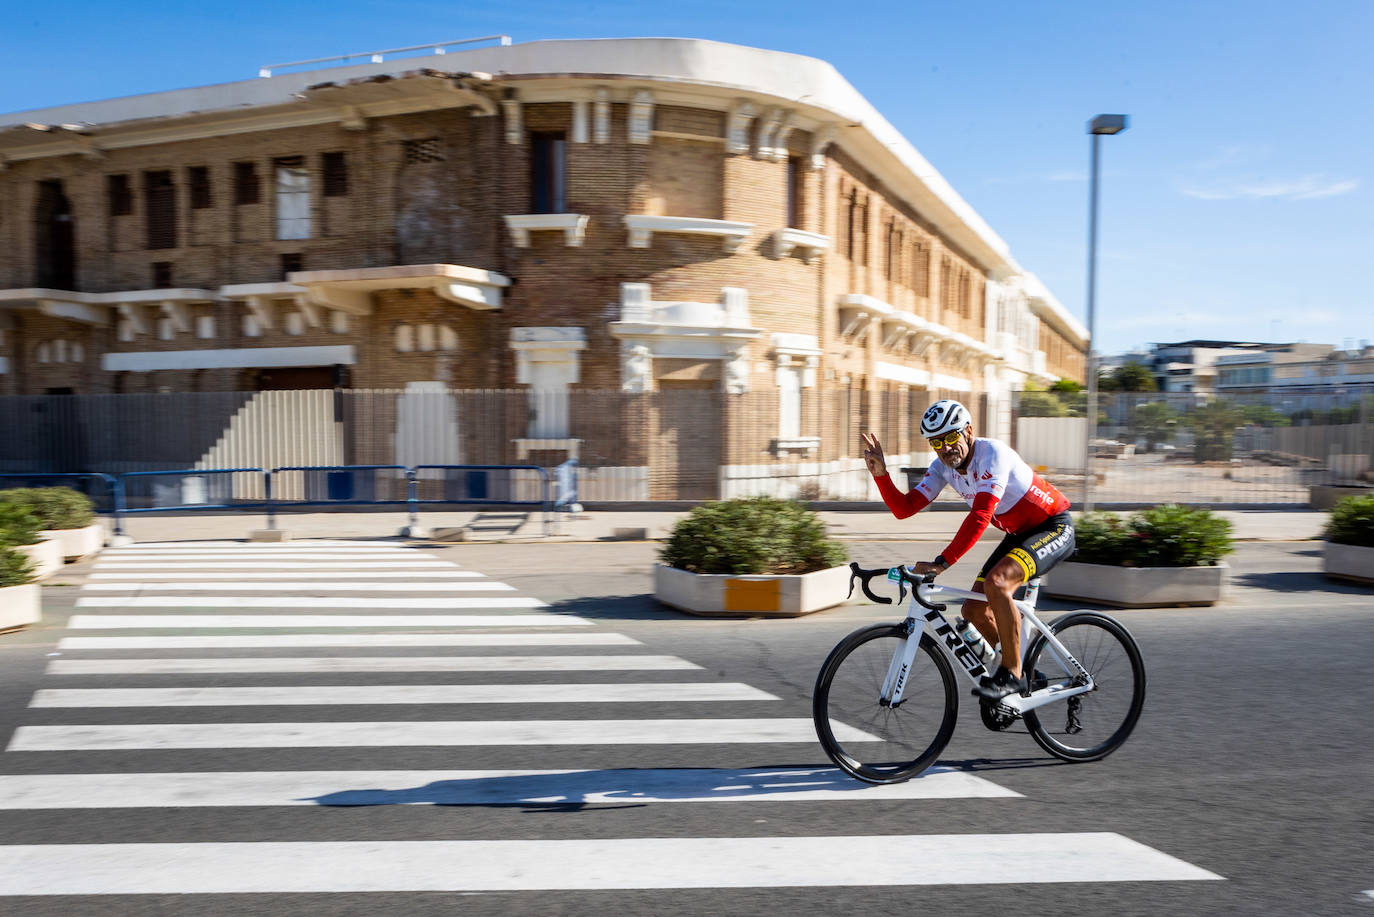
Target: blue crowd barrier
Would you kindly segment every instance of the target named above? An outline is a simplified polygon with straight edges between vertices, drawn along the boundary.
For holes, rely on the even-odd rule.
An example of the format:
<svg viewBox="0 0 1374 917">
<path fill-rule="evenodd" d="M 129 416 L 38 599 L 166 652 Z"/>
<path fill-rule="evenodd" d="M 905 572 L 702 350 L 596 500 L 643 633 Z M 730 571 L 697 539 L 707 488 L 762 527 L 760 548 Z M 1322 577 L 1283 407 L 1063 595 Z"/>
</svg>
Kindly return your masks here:
<svg viewBox="0 0 1374 917">
<path fill-rule="evenodd" d="M 115 475 L 100 473 L 0 473 L 0 485 L 9 480 L 18 486 L 40 482 L 77 481 L 86 486 L 74 488 L 88 493 L 94 480 L 105 484 L 107 492 L 95 501 L 99 510 L 114 514 L 114 534 L 123 535 L 123 514 L 224 509 L 262 509 L 267 515 L 268 529 L 276 528 L 276 510 L 286 506 L 358 505 L 406 505 L 412 527 L 418 527 L 418 512 L 421 505 L 459 504 L 541 506 L 544 534 L 552 533 L 557 522 L 549 470 L 535 465 L 337 465 L 333 466 L 285 466 L 274 468 L 191 469 L 131 472 Z M 236 498 L 235 475 L 261 475 L 261 498 Z M 575 467 L 559 468 L 561 502 L 576 501 Z M 300 474 L 299 496 L 283 497 L 287 484 L 280 476 Z M 238 491 L 251 491 L 257 488 L 239 481 Z"/>
<path fill-rule="evenodd" d="M 275 528 L 275 509 L 284 506 L 359 505 L 396 505 L 408 503 L 411 470 L 405 465 L 335 465 L 331 466 L 285 466 L 274 468 L 268 473 L 268 529 Z M 300 497 L 282 497 L 283 485 L 278 476 L 283 474 L 299 474 L 301 478 Z M 379 476 L 378 472 L 400 472 L 400 481 Z"/>
<path fill-rule="evenodd" d="M 418 525 L 417 507 L 422 504 L 530 505 L 543 507 L 543 534 L 551 534 L 555 520 L 551 490 L 551 478 L 547 469 L 532 465 L 417 465 L 410 468 L 411 526 Z M 419 496 L 421 479 L 443 482 L 440 496 Z M 538 497 L 526 496 L 528 489 L 519 478 L 520 473 L 532 473 L 538 477 Z"/>
</svg>

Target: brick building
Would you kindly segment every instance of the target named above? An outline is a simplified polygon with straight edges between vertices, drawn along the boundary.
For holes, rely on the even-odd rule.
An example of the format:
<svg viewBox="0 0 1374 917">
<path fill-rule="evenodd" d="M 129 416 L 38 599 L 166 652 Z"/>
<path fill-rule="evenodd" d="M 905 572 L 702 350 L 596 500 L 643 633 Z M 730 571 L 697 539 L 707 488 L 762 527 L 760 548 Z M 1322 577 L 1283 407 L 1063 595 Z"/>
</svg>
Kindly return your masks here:
<svg viewBox="0 0 1374 917">
<path fill-rule="evenodd" d="M 708 446 L 720 466 L 853 460 L 858 428 L 885 429 L 895 455 L 921 452 L 912 419 L 938 396 L 967 400 L 988 432 L 1006 435 L 1011 393 L 1030 380 L 1083 379 L 1086 333 L 918 152 L 827 63 L 794 55 L 696 40 L 543 41 L 297 73 L 0 116 L 0 384 L 0 394 L 279 391 L 283 389 L 528 390 L 540 407 L 511 439 L 549 464 L 596 437 L 594 416 L 577 408 L 579 392 L 658 392 L 656 429 L 700 446 L 747 410 L 753 434 Z"/>
</svg>

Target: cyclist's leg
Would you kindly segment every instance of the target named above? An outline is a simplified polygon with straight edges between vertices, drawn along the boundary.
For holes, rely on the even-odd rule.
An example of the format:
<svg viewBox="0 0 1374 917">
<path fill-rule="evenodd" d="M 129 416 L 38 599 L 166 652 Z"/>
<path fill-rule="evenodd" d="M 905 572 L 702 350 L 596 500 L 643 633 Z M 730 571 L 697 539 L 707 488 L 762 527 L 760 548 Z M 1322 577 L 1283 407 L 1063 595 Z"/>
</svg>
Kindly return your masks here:
<svg viewBox="0 0 1374 917">
<path fill-rule="evenodd" d="M 985 593 L 997 626 L 1002 645 L 1002 664 L 1014 676 L 1021 675 L 1021 615 L 1014 602 L 1014 593 L 1023 583 L 1047 571 L 1075 550 L 1075 533 L 1070 515 L 1065 512 L 1052 517 L 1031 531 L 1004 539 L 1004 546 L 1009 541 L 1015 542 L 991 567 L 985 579 Z"/>
<path fill-rule="evenodd" d="M 1014 676 L 1019 677 L 1021 673 L 1021 645 L 1020 632 L 1021 616 L 1013 599 L 1014 592 L 1035 573 L 1034 562 L 1031 558 L 1028 568 L 1024 550 L 1018 547 L 1009 552 L 994 565 L 985 578 L 985 593 L 988 598 L 988 604 L 995 621 L 1002 648 L 1002 665 Z"/>
<path fill-rule="evenodd" d="M 986 601 L 966 601 L 961 610 L 964 618 L 972 623 L 975 627 L 988 641 L 990 645 L 996 645 L 999 640 L 999 632 L 995 618 Z M 989 573 L 1008 552 L 1019 545 L 1020 541 L 1017 536 L 1007 535 L 992 553 L 984 564 L 976 578 L 970 591 L 986 594 L 986 579 Z"/>
</svg>

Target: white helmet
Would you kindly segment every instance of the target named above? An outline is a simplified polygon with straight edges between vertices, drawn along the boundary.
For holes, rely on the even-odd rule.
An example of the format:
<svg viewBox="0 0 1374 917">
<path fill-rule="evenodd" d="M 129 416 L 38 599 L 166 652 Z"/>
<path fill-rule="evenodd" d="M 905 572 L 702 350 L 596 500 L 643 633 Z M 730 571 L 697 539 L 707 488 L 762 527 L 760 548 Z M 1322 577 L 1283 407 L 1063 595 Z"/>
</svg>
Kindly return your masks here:
<svg viewBox="0 0 1374 917">
<path fill-rule="evenodd" d="M 922 416 L 920 427 L 922 436 L 928 439 L 953 431 L 961 431 L 971 423 L 971 416 L 967 409 L 959 402 L 950 400 L 940 400 L 931 405 Z"/>
</svg>

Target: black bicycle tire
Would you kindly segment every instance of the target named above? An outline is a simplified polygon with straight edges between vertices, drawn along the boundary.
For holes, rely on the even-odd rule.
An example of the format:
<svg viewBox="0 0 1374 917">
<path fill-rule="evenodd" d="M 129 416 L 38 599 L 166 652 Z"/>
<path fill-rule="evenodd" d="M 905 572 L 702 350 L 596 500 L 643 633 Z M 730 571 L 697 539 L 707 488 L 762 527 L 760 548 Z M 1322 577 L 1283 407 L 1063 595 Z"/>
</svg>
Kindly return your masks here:
<svg viewBox="0 0 1374 917">
<path fill-rule="evenodd" d="M 917 648 L 929 656 L 940 675 L 945 692 L 944 713 L 940 727 L 928 748 L 919 756 L 897 770 L 876 770 L 848 755 L 834 736 L 828 716 L 828 701 L 831 684 L 841 664 L 857 648 L 870 640 L 904 636 L 903 626 L 895 624 L 879 624 L 860 629 L 848 635 L 831 651 L 818 673 L 813 698 L 813 719 L 820 744 L 832 762 L 844 772 L 861 781 L 874 784 L 888 784 L 902 782 L 926 770 L 938 757 L 952 738 L 958 715 L 958 693 L 954 673 L 948 660 L 928 634 L 922 634 Z"/>
<path fill-rule="evenodd" d="M 1128 630 L 1117 620 L 1099 612 L 1081 611 L 1062 616 L 1049 624 L 1055 634 L 1072 626 L 1085 623 L 1101 627 L 1114 635 L 1122 645 L 1131 663 L 1135 684 L 1132 700 L 1126 716 L 1111 736 L 1091 749 L 1072 749 L 1057 742 L 1040 721 L 1035 710 L 1027 711 L 1022 718 L 1031 735 L 1040 747 L 1061 760 L 1077 763 L 1084 763 L 1101 760 L 1122 746 L 1134 730 L 1142 713 L 1146 692 L 1146 672 L 1139 646 Z M 1026 657 L 1026 670 L 1033 671 L 1041 653 L 1049 643 L 1043 635 L 1038 635 Z"/>
</svg>

